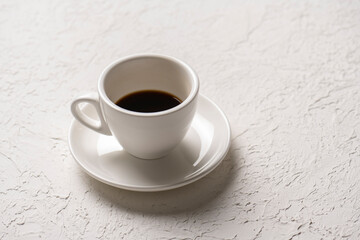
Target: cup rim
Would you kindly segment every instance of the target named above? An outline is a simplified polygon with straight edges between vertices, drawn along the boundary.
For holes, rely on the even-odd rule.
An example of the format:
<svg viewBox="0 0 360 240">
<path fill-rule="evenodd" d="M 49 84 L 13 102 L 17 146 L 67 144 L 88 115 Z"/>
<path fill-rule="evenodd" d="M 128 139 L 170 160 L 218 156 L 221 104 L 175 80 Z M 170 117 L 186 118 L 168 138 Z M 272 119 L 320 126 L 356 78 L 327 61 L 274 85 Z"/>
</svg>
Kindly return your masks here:
<svg viewBox="0 0 360 240">
<path fill-rule="evenodd" d="M 197 75 L 193 69 L 187 64 L 181 60 L 177 58 L 170 56 L 159 54 L 147 53 L 145 54 L 135 54 L 120 58 L 109 64 L 103 71 L 100 76 L 98 83 L 98 89 L 99 95 L 107 105 L 115 110 L 131 116 L 148 117 L 153 117 L 167 115 L 178 111 L 184 108 L 188 105 L 194 100 L 197 95 L 199 91 L 199 80 Z M 105 80 L 110 70 L 116 66 L 127 61 L 128 61 L 140 58 L 159 58 L 176 63 L 182 67 L 190 73 L 192 82 L 192 87 L 190 92 L 186 99 L 178 105 L 172 108 L 163 111 L 146 113 L 142 112 L 138 112 L 125 109 L 118 106 L 112 101 L 109 98 L 105 92 L 104 85 Z"/>
</svg>

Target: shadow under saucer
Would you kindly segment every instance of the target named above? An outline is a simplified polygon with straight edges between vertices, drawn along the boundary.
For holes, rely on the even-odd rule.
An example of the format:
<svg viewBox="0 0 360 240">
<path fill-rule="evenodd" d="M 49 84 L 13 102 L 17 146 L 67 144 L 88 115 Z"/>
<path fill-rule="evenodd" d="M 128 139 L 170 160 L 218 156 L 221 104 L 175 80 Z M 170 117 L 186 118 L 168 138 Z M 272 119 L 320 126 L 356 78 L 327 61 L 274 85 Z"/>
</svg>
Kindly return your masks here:
<svg viewBox="0 0 360 240">
<path fill-rule="evenodd" d="M 201 179 L 188 185 L 178 188 L 170 190 L 158 192 L 139 192 L 126 190 L 113 187 L 98 181 L 90 177 L 86 176 L 86 178 L 89 184 L 92 197 L 104 199 L 114 206 L 135 212 L 150 214 L 173 214 L 193 211 L 206 206 L 222 195 L 228 188 L 231 184 L 237 173 L 233 170 L 237 168 L 235 159 L 231 159 L 232 146 L 222 163 L 208 175 Z"/>
</svg>

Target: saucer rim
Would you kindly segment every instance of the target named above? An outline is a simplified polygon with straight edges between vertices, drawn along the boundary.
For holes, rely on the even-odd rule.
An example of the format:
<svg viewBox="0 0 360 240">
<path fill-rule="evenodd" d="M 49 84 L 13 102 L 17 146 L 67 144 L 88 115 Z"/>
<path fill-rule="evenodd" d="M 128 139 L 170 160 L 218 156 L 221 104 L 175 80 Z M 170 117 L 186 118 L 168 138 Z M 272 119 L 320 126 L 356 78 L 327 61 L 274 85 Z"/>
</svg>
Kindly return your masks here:
<svg viewBox="0 0 360 240">
<path fill-rule="evenodd" d="M 80 167 L 84 171 L 89 175 L 99 181 L 105 184 L 118 188 L 132 191 L 141 192 L 156 192 L 169 190 L 178 188 L 192 183 L 204 177 L 213 171 L 224 159 L 227 155 L 229 151 L 231 143 L 231 132 L 230 125 L 228 119 L 225 114 L 216 103 L 204 95 L 199 93 L 199 97 L 203 98 L 214 106 L 223 118 L 226 128 L 227 137 L 226 142 L 226 148 L 218 159 L 213 162 L 215 164 L 210 164 L 207 169 L 203 170 L 197 175 L 191 178 L 178 182 L 170 184 L 159 185 L 153 186 L 146 186 L 126 185 L 113 182 L 101 177 L 94 173 L 85 166 L 83 164 L 75 155 L 72 142 L 71 140 L 72 130 L 76 121 L 74 117 L 70 124 L 68 132 L 68 144 L 70 152 L 73 157 L 75 161 Z"/>
</svg>

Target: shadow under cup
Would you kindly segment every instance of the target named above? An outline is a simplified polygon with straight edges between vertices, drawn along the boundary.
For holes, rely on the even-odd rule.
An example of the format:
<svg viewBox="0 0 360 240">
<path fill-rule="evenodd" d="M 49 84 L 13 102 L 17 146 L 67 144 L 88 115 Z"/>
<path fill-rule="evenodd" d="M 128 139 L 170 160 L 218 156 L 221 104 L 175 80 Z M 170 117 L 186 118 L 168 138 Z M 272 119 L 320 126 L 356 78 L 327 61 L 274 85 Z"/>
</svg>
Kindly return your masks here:
<svg viewBox="0 0 360 240">
<path fill-rule="evenodd" d="M 130 57 L 117 61 L 104 70 L 99 82 L 99 87 L 100 102 L 104 115 L 106 121 L 112 133 L 123 147 L 127 151 L 134 156 L 147 159 L 159 158 L 167 154 L 182 140 L 189 128 L 196 109 L 196 103 L 199 87 L 199 81 L 194 71 L 185 63 L 175 58 L 158 55 L 143 55 Z M 118 100 L 127 95 L 135 92 L 145 90 L 154 90 L 163 91 L 174 95 L 180 99 L 182 103 L 174 107 L 164 111 L 146 113 L 130 111 L 120 107 L 115 104 Z"/>
</svg>

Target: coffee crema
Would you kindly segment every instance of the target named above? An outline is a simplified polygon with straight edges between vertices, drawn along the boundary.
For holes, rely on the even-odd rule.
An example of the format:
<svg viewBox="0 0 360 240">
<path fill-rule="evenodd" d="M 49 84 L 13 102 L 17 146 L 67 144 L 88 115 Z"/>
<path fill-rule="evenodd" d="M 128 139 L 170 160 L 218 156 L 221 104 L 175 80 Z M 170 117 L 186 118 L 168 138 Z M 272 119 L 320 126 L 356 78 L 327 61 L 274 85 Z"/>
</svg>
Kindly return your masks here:
<svg viewBox="0 0 360 240">
<path fill-rule="evenodd" d="M 128 94 L 116 101 L 116 105 L 120 107 L 131 111 L 147 113 L 163 111 L 167 110 L 176 106 L 180 104 L 182 100 L 176 96 L 170 93 L 162 91 L 156 90 L 143 90 Z"/>
</svg>

